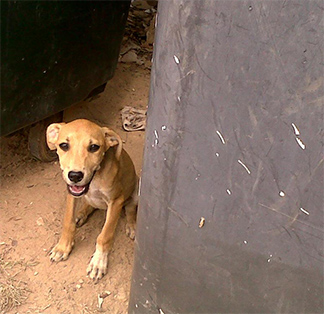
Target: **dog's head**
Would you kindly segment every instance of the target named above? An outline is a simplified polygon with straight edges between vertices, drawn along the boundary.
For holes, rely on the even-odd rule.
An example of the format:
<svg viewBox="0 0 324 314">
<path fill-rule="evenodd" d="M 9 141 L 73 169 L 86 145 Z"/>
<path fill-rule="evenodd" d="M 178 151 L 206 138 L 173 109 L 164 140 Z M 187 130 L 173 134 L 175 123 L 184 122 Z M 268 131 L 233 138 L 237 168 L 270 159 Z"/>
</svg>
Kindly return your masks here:
<svg viewBox="0 0 324 314">
<path fill-rule="evenodd" d="M 61 168 L 63 172 L 63 178 L 68 186 L 68 190 L 72 195 L 77 197 L 86 193 L 93 178 L 100 165 L 107 150 L 112 147 L 115 149 L 115 156 L 118 161 L 122 151 L 122 142 L 119 136 L 113 131 L 106 127 L 101 127 L 96 124 L 84 119 L 80 119 L 67 123 L 55 123 L 48 126 L 46 135 L 48 147 L 52 150 L 57 150 L 58 155 Z"/>
</svg>

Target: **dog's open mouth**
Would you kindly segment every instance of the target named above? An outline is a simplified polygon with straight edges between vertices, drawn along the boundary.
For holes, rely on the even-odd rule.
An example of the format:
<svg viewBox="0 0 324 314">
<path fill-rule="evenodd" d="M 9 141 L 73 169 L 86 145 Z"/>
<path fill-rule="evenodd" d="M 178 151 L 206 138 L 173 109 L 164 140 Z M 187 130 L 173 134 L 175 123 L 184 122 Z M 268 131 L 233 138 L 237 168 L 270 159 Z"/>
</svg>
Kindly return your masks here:
<svg viewBox="0 0 324 314">
<path fill-rule="evenodd" d="M 69 193 L 76 197 L 82 196 L 83 195 L 87 193 L 89 189 L 89 187 L 96 173 L 96 171 L 94 171 L 90 180 L 86 185 L 71 185 L 67 184 L 67 186 Z"/>
<path fill-rule="evenodd" d="M 87 193 L 87 192 L 89 188 L 89 184 L 82 186 L 72 185 L 68 185 L 68 191 L 74 196 L 81 196 L 86 193 Z"/>
</svg>

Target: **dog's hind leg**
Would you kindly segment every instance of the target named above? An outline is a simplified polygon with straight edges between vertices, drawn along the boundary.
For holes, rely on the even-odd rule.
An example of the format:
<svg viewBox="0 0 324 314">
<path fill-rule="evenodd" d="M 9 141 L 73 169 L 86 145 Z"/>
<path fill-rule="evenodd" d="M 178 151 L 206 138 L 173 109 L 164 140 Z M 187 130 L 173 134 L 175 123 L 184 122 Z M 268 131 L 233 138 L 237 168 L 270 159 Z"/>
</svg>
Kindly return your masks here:
<svg viewBox="0 0 324 314">
<path fill-rule="evenodd" d="M 95 209 L 86 202 L 84 198 L 80 207 L 76 214 L 75 222 L 77 227 L 81 227 L 87 220 L 88 217 Z"/>
<path fill-rule="evenodd" d="M 125 205 L 126 221 L 126 234 L 129 238 L 133 240 L 135 239 L 136 219 L 137 212 L 138 198 L 138 185 L 137 185 L 132 195 L 127 201 Z"/>
<path fill-rule="evenodd" d="M 134 240 L 135 238 L 136 221 L 137 209 L 137 201 L 131 199 L 129 203 L 125 206 L 126 218 L 126 234 L 130 239 Z"/>
</svg>

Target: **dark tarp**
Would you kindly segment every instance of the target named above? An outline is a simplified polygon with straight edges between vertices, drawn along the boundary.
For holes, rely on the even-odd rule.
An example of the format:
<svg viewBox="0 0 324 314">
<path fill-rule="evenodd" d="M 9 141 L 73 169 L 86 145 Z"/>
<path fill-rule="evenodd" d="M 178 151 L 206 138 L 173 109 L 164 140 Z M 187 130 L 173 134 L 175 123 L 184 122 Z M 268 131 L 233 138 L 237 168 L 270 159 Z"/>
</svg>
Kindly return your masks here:
<svg viewBox="0 0 324 314">
<path fill-rule="evenodd" d="M 130 1 L 1 1 L 1 88 L 0 135 L 6 135 L 30 124 L 34 123 L 63 110 L 75 103 L 84 100 L 93 90 L 103 86 L 113 76 L 116 66 L 128 12 Z"/>
</svg>

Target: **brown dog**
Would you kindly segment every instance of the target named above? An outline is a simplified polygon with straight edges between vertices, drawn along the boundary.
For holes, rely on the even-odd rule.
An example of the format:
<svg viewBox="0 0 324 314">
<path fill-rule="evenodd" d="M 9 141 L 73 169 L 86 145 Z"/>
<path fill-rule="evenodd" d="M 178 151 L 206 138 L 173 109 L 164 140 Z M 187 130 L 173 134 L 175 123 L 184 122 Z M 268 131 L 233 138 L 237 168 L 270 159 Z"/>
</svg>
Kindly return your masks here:
<svg viewBox="0 0 324 314">
<path fill-rule="evenodd" d="M 47 142 L 50 149 L 57 151 L 61 168 L 63 172 L 63 178 L 67 184 L 68 189 L 67 204 L 63 225 L 62 235 L 57 245 L 52 249 L 50 257 L 52 261 L 66 260 L 74 244 L 74 237 L 76 226 L 81 226 L 86 220 L 89 214 L 96 208 L 107 210 L 106 220 L 102 230 L 97 239 L 96 249 L 87 269 L 90 278 L 96 281 L 100 279 L 107 273 L 108 255 L 113 243 L 114 232 L 123 206 L 125 206 L 127 223 L 126 232 L 130 238 L 135 239 L 135 224 L 138 199 L 137 193 L 138 181 L 132 160 L 123 148 L 121 139 L 116 133 L 108 128 L 99 126 L 87 120 L 79 119 L 66 124 L 62 123 L 51 124 L 47 130 Z M 80 210 L 76 213 L 76 202 L 80 196 L 83 200 Z"/>
</svg>

